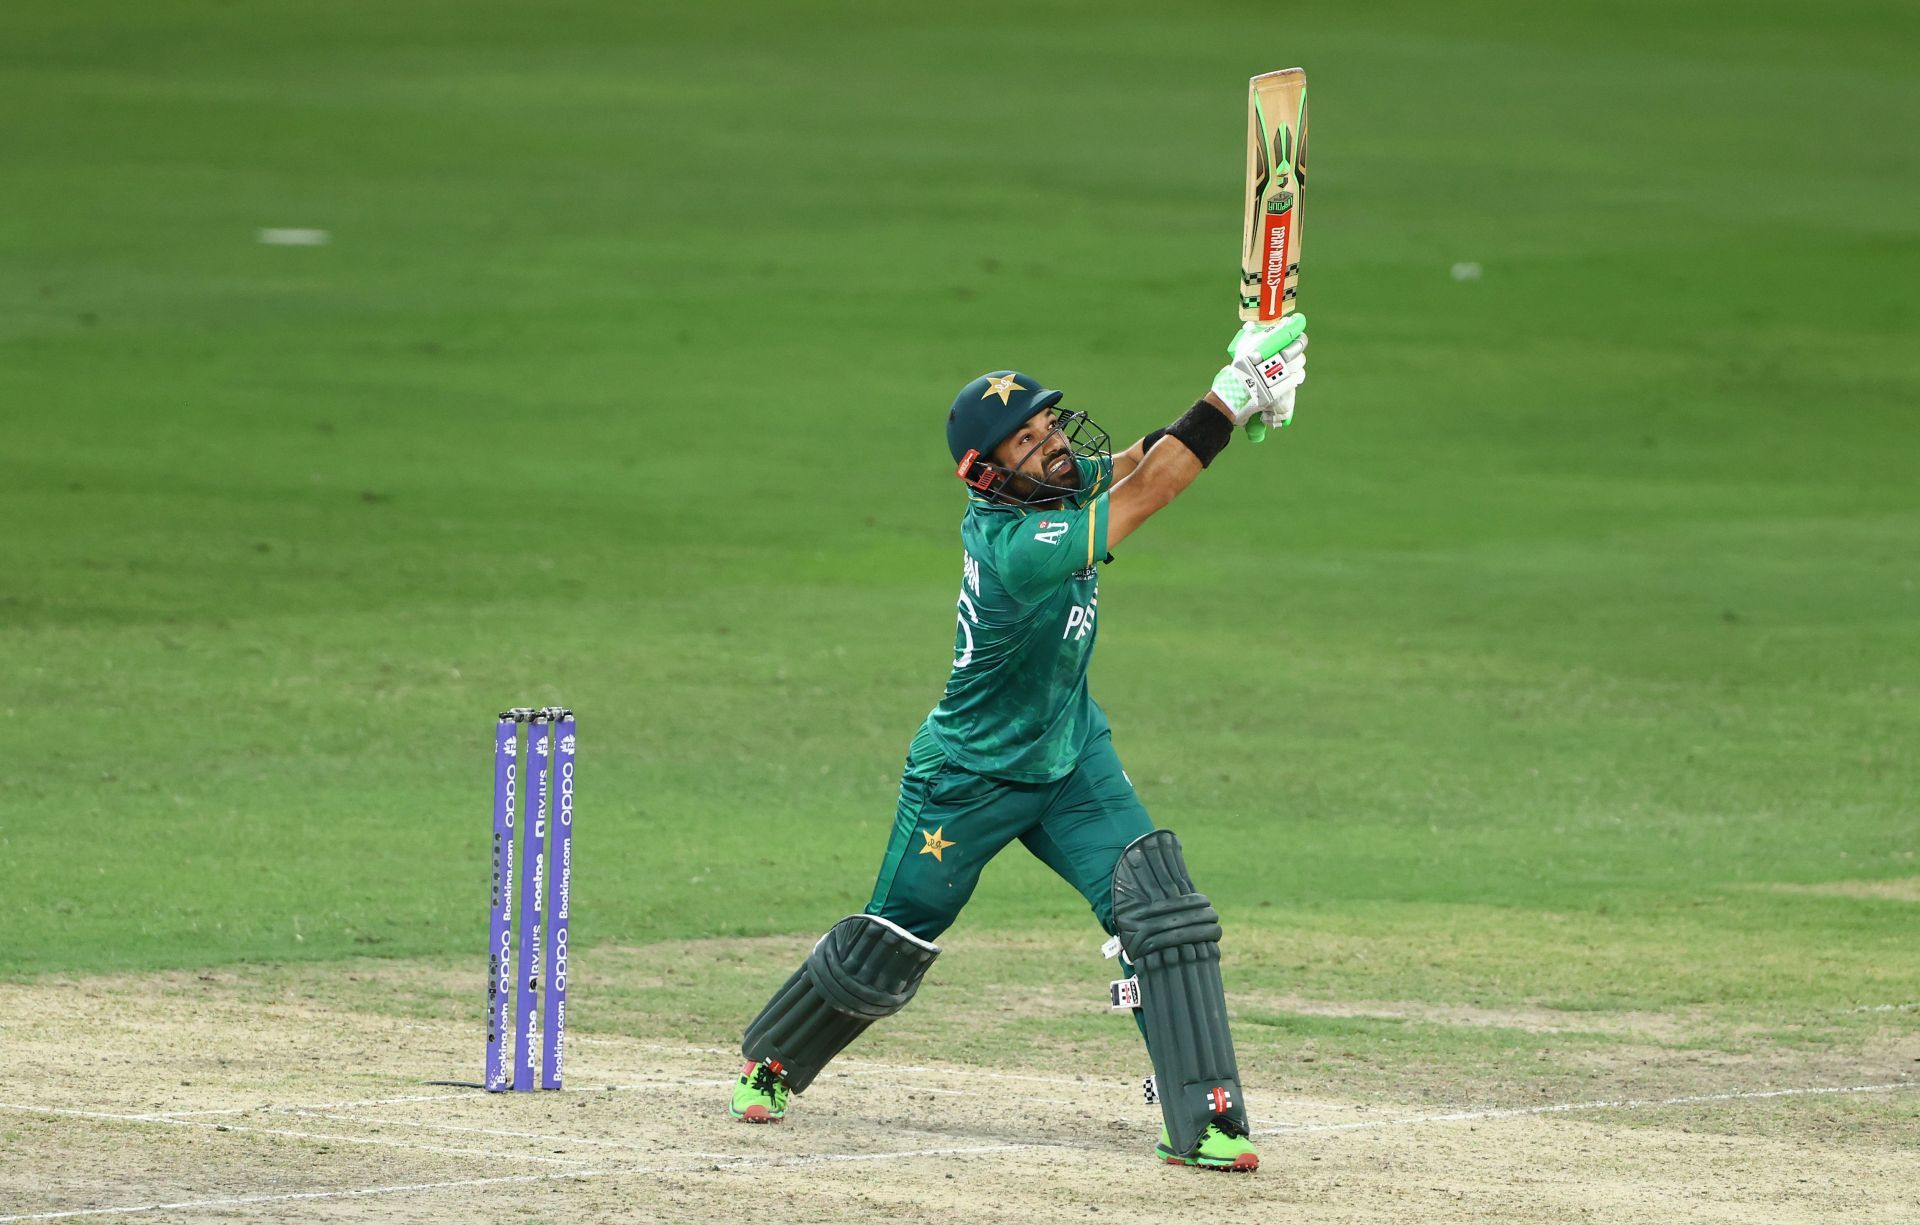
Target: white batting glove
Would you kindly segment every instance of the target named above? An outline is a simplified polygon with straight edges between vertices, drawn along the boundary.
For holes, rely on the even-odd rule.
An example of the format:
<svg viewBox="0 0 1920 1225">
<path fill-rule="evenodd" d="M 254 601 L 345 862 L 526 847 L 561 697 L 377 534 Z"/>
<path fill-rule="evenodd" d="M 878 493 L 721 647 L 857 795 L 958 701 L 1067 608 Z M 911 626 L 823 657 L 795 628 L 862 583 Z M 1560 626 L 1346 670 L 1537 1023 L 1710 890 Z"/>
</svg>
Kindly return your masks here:
<svg viewBox="0 0 1920 1225">
<path fill-rule="evenodd" d="M 1273 406 L 1261 410 L 1259 419 L 1270 428 L 1284 427 L 1293 417 L 1297 388 L 1306 380 L 1304 354 L 1309 341 L 1304 332 L 1298 339 L 1282 350 L 1281 356 L 1286 372 L 1284 390 L 1275 395 Z"/>
<path fill-rule="evenodd" d="M 1269 428 L 1281 428 L 1289 423 L 1294 413 L 1297 384 L 1276 397 L 1274 406 L 1260 410 L 1258 420 Z"/>
<path fill-rule="evenodd" d="M 1231 346 L 1233 360 L 1216 375 L 1211 390 L 1233 416 L 1236 425 L 1243 425 L 1257 415 L 1270 424 L 1284 424 L 1293 413 L 1293 391 L 1304 381 L 1305 317 L 1296 314 L 1277 324 L 1263 327 L 1246 325 L 1236 335 Z"/>
</svg>

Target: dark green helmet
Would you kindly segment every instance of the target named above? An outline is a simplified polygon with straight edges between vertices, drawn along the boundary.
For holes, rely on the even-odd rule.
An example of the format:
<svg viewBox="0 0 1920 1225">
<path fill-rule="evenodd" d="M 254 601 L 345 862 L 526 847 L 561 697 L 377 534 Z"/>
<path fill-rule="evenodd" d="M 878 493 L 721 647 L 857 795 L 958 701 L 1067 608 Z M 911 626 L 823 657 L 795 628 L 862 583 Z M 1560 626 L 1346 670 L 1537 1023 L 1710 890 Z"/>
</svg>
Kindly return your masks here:
<svg viewBox="0 0 1920 1225">
<path fill-rule="evenodd" d="M 1012 371 L 996 371 L 971 380 L 955 397 L 947 419 L 947 436 L 957 475 L 973 492 L 987 499 L 1017 505 L 1037 506 L 1054 503 L 1079 494 L 1079 469 L 1074 468 L 1072 485 L 1050 483 L 1018 471 L 1027 458 L 1061 434 L 1076 458 L 1103 458 L 1109 455 L 1107 435 L 1083 413 L 1059 411 L 1056 407 L 1063 393 L 1042 387 L 1034 378 Z M 1025 455 L 1008 467 L 992 462 L 993 451 L 1036 413 L 1053 409 L 1053 429 Z"/>
<path fill-rule="evenodd" d="M 947 436 L 953 459 L 957 464 L 970 452 L 985 457 L 1034 414 L 1060 401 L 1063 393 L 1041 387 L 1037 380 L 1018 372 L 1002 370 L 979 376 L 964 386 L 955 397 L 947 419 Z"/>
</svg>

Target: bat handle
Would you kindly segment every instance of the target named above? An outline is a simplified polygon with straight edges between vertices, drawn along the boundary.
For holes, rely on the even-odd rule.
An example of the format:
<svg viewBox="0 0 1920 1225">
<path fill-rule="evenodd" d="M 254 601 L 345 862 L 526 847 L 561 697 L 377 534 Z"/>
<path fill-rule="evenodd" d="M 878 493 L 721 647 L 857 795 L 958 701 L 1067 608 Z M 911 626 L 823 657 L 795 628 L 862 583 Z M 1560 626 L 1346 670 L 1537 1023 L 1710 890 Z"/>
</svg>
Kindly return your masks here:
<svg viewBox="0 0 1920 1225">
<path fill-rule="evenodd" d="M 1265 422 L 1257 416 L 1246 421 L 1244 428 L 1247 439 L 1251 443 L 1260 443 L 1265 440 L 1269 432 L 1269 428 Z"/>
</svg>

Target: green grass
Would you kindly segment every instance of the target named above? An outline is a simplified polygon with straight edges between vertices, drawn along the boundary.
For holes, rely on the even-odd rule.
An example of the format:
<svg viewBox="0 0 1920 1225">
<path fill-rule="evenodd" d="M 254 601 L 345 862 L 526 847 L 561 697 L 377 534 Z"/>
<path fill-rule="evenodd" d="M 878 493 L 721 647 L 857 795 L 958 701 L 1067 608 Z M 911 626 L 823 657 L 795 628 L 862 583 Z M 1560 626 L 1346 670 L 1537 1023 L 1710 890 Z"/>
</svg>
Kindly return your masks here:
<svg viewBox="0 0 1920 1225">
<path fill-rule="evenodd" d="M 1175 415 L 1207 381 L 1230 327 L 1244 76 L 1295 61 L 1312 71 L 1317 134 L 1303 298 L 1317 345 L 1296 428 L 1260 449 L 1239 445 L 1108 570 L 1094 683 L 1134 779 L 1236 928 L 1247 983 L 1333 996 L 1719 1010 L 1790 1025 L 1920 996 L 1911 903 L 1776 893 L 1755 885 L 1920 876 L 1920 620 L 1914 281 L 1920 277 L 1912 14 L 1898 4 L 1792 5 L 1378 7 L 1365 14 L 1134 5 L 799 9 L 644 5 L 73 3 L 18 15 L 0 49 L 0 149 L 10 182 L 0 247 L 0 709 L 15 732 L 0 786 L 0 975 L 479 950 L 489 714 L 510 701 L 564 700 L 583 712 L 577 934 L 587 945 L 815 930 L 864 901 L 890 819 L 895 770 L 948 665 L 958 509 L 939 427 L 951 391 L 982 368 L 1030 369 L 1127 440 Z M 1015 852 L 991 871 L 962 923 L 977 931 L 1075 930 L 1081 903 Z M 327 227 L 324 248 L 259 246 L 266 226 Z"/>
</svg>

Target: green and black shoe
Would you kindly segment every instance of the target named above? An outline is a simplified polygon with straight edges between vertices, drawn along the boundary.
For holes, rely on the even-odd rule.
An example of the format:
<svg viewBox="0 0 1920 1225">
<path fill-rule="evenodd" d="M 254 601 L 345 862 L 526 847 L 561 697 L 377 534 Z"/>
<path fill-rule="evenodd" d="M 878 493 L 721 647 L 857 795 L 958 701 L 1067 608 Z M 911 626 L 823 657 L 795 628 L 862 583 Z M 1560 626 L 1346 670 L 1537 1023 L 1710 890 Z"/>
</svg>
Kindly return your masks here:
<svg viewBox="0 0 1920 1225">
<path fill-rule="evenodd" d="M 1168 1132 L 1164 1127 L 1155 1151 L 1157 1157 L 1168 1164 L 1232 1172 L 1251 1172 L 1257 1169 L 1259 1162 L 1258 1156 L 1243 1127 L 1229 1115 L 1215 1115 L 1197 1148 L 1189 1154 L 1177 1154 L 1170 1149 Z"/>
<path fill-rule="evenodd" d="M 790 1091 L 780 1077 L 778 1063 L 768 1062 L 747 1062 L 733 1091 L 729 1112 L 733 1119 L 746 1123 L 777 1124 L 783 1120 Z"/>
</svg>

